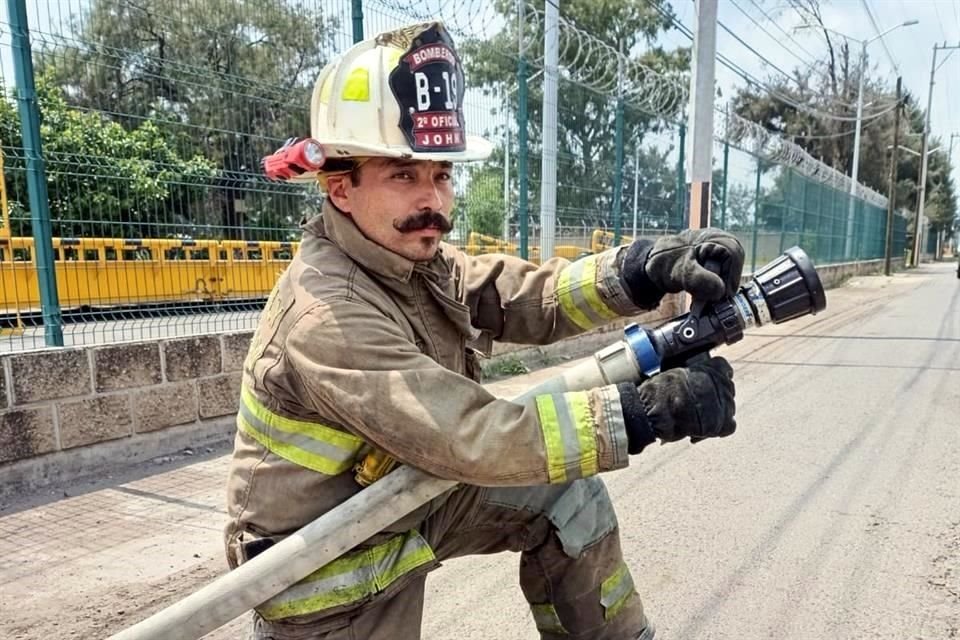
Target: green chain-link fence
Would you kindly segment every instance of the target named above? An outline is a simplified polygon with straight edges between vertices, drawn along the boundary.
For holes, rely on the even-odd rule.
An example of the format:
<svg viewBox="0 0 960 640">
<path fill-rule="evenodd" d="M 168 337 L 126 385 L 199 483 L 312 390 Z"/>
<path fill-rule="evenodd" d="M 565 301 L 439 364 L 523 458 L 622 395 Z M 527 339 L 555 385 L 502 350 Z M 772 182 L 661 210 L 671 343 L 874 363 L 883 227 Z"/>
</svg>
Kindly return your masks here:
<svg viewBox="0 0 960 640">
<path fill-rule="evenodd" d="M 4 225 L 0 233 L 0 351 L 61 344 L 86 344 L 251 328 L 271 286 L 296 249 L 299 220 L 318 211 L 319 191 L 266 181 L 258 162 L 290 136 L 309 136 L 309 100 L 315 78 L 326 61 L 361 37 L 418 20 L 441 18 L 451 27 L 468 72 L 464 108 L 469 132 L 490 138 L 496 149 L 488 162 L 456 166 L 458 199 L 451 242 L 473 252 L 505 251 L 540 260 L 544 73 L 541 11 L 513 0 L 429 0 L 419 3 L 379 0 L 85 0 L 29 3 L 9 0 L 0 22 L 2 89 L 0 132 L 4 166 Z M 680 125 L 685 98 L 676 88 L 685 82 L 675 60 L 663 59 L 662 77 L 633 65 L 624 72 L 631 84 L 623 92 L 611 53 L 569 19 L 562 23 L 555 160 L 557 180 L 554 254 L 573 257 L 639 236 L 658 235 L 685 227 L 684 128 Z M 883 257 L 886 214 L 882 207 L 856 200 L 854 233 L 847 235 L 848 197 L 843 191 L 743 148 L 716 143 L 713 222 L 740 234 L 749 253 L 748 266 L 761 264 L 792 244 L 801 244 L 818 263 Z M 36 99 L 24 95 L 22 53 L 29 34 Z M 35 153 L 23 132 L 36 116 L 43 155 Z M 894 256 L 903 254 L 905 220 L 896 215 Z M 31 191 L 44 185 L 46 207 L 32 206 Z M 25 17 L 8 9 L 26 6 Z"/>
</svg>

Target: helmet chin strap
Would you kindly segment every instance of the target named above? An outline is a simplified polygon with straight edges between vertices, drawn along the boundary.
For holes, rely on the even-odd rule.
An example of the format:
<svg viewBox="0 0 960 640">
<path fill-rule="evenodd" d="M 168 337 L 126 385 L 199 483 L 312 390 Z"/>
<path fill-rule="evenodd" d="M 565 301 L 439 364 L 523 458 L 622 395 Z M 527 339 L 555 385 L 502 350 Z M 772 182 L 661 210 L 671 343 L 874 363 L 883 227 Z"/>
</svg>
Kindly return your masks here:
<svg viewBox="0 0 960 640">
<path fill-rule="evenodd" d="M 319 170 L 316 175 L 317 181 L 320 188 L 324 193 L 328 193 L 328 178 L 332 176 L 339 175 L 348 174 L 365 163 L 370 160 L 370 157 L 365 156 L 361 157 L 354 157 L 349 160 L 352 166 L 347 168 L 330 171 Z"/>
</svg>

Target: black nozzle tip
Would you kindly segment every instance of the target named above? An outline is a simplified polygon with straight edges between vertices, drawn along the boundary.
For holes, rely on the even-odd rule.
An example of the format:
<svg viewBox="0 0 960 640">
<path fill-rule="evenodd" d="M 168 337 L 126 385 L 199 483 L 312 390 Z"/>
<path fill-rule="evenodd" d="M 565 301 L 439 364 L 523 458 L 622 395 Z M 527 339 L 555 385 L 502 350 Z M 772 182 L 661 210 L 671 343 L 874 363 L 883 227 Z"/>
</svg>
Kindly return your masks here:
<svg viewBox="0 0 960 640">
<path fill-rule="evenodd" d="M 798 317 L 822 311 L 826 306 L 826 299 L 823 286 L 809 256 L 801 249 L 795 246 L 787 250 L 777 258 L 755 272 L 752 277 L 754 284 L 761 293 L 769 319 L 775 324 Z"/>
<path fill-rule="evenodd" d="M 799 246 L 795 246 L 788 249 L 784 252 L 797 267 L 798 271 L 807 287 L 810 296 L 811 304 L 811 313 L 816 313 L 826 309 L 826 301 L 825 292 L 819 277 L 812 261 L 806 253 Z"/>
</svg>

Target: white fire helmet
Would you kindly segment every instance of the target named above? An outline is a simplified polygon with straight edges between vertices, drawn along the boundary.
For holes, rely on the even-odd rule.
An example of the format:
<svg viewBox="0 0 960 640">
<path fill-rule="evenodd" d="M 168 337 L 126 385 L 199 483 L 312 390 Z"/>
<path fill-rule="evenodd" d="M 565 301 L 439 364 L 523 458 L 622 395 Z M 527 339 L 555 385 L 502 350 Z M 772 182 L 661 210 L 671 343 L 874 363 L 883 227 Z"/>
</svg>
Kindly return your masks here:
<svg viewBox="0 0 960 640">
<path fill-rule="evenodd" d="M 490 155 L 492 148 L 489 142 L 479 137 L 466 135 L 463 108 L 464 78 L 462 65 L 449 34 L 440 21 L 413 25 L 384 33 L 355 45 L 325 67 L 316 81 L 311 103 L 311 136 L 322 145 L 326 157 L 336 166 L 338 159 L 373 156 L 457 162 L 483 160 Z"/>
</svg>

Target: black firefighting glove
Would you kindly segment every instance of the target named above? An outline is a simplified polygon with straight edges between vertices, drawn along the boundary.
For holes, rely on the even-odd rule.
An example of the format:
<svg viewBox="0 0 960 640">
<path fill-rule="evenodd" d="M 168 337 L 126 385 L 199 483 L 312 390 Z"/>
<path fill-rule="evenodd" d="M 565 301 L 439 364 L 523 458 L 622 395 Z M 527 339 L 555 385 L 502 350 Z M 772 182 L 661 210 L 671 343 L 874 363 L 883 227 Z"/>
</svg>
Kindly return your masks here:
<svg viewBox="0 0 960 640">
<path fill-rule="evenodd" d="M 723 357 L 714 357 L 685 368 L 670 369 L 637 384 L 627 382 L 618 385 L 628 440 L 628 452 L 634 455 L 658 438 L 664 442 L 673 442 L 688 437 L 695 442 L 712 437 L 726 437 L 736 430 L 733 371 L 729 363 Z"/>
<path fill-rule="evenodd" d="M 653 242 L 643 239 L 634 241 L 623 254 L 620 270 L 620 277 L 634 304 L 645 309 L 655 308 L 665 293 L 689 292 L 695 299 L 713 301 L 734 295 L 739 287 L 744 261 L 744 250 L 738 239 L 729 233 L 716 229 L 709 228 L 696 230 L 688 229 L 674 235 L 664 236 Z M 705 266 L 709 262 L 716 273 Z"/>
</svg>

